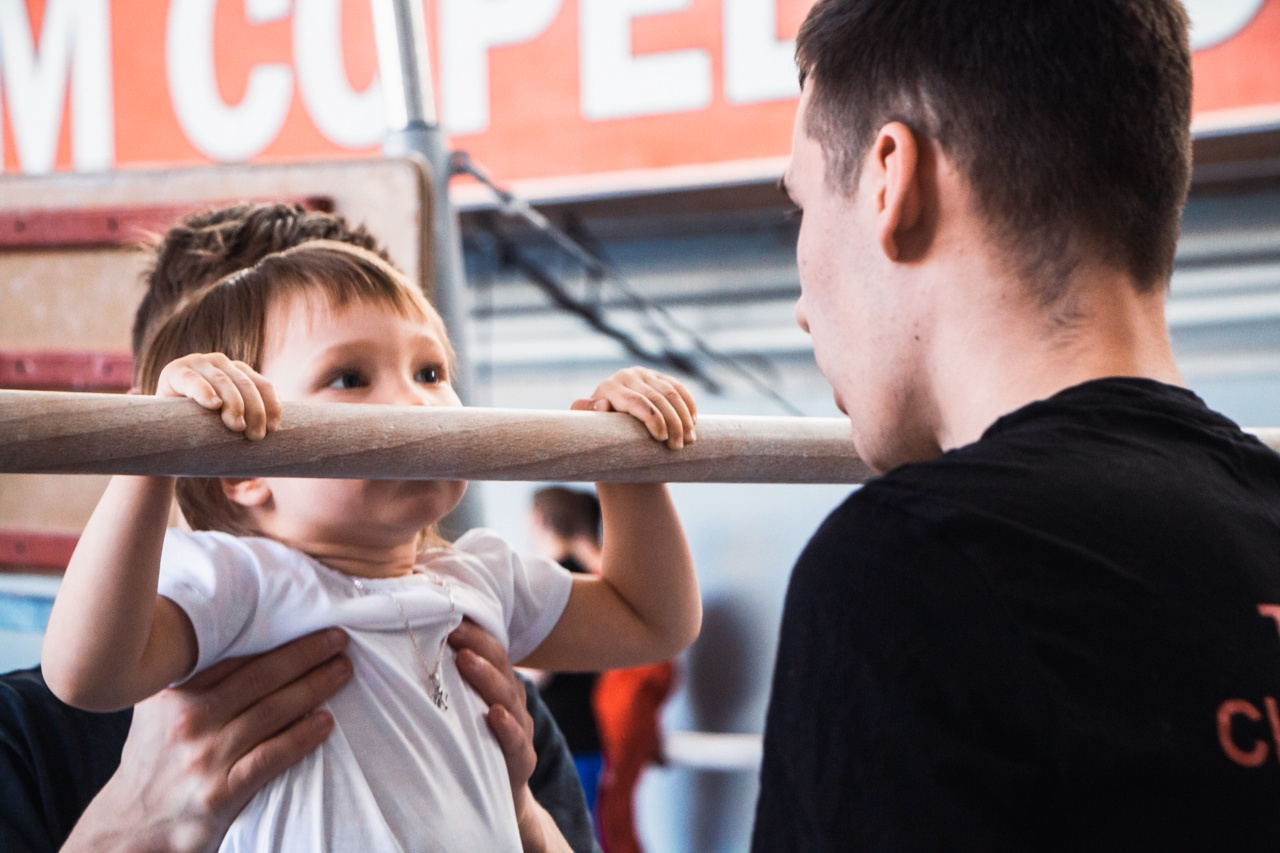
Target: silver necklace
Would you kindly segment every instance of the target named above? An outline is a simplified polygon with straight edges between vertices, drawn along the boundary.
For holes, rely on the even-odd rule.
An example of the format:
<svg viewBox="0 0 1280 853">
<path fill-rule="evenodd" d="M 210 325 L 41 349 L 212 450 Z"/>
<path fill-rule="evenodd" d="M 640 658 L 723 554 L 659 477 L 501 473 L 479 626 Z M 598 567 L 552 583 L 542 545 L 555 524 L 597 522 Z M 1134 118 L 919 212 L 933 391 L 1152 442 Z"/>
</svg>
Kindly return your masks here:
<svg viewBox="0 0 1280 853">
<path fill-rule="evenodd" d="M 442 664 L 449 634 L 453 630 L 456 611 L 456 602 L 452 586 L 447 579 L 432 572 L 415 569 L 415 573 L 422 573 L 433 583 L 445 591 L 449 599 L 450 609 L 445 631 L 435 657 L 434 664 L 429 666 L 415 634 L 411 627 L 407 614 L 399 598 L 390 590 L 380 590 L 394 603 L 402 618 L 405 628 L 424 674 L 432 686 L 432 700 L 440 710 L 447 711 L 449 696 L 444 687 L 442 673 Z M 353 577 L 352 581 L 354 588 L 363 595 L 369 594 L 370 590 L 361 578 Z"/>
</svg>

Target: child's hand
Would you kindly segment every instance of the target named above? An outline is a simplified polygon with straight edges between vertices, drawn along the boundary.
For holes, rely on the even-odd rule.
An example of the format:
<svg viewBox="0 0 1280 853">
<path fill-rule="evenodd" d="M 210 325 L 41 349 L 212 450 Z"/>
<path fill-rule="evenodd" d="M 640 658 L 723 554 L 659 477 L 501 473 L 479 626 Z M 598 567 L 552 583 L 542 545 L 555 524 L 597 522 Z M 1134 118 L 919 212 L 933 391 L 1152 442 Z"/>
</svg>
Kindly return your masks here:
<svg viewBox="0 0 1280 853">
<path fill-rule="evenodd" d="M 653 438 L 664 442 L 674 450 L 695 442 L 696 405 L 689 391 L 678 380 L 648 368 L 632 367 L 620 371 L 597 387 L 590 398 L 577 400 L 571 406 L 572 410 L 615 411 L 629 414 L 644 424 Z"/>
<path fill-rule="evenodd" d="M 206 409 L 221 410 L 221 419 L 228 429 L 244 433 L 247 439 L 261 439 L 278 426 L 281 415 L 281 407 L 273 385 L 244 362 L 234 361 L 220 353 L 186 355 L 168 364 L 159 375 L 156 396 L 190 398 Z"/>
</svg>

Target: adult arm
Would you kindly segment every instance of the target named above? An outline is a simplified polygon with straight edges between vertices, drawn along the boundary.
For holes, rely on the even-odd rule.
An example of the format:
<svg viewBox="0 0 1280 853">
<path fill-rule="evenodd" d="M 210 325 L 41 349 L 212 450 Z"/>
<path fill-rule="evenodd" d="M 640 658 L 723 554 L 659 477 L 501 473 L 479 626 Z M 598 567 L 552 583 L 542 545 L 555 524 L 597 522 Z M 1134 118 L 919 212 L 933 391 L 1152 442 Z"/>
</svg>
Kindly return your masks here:
<svg viewBox="0 0 1280 853">
<path fill-rule="evenodd" d="M 316 748 L 332 730 L 332 717 L 315 709 L 349 679 L 352 666 L 343 654 L 347 635 L 332 629 L 303 637 L 265 655 L 225 661 L 196 676 L 181 688 L 166 690 L 138 705 L 118 770 L 86 809 L 63 848 L 64 853 L 128 851 L 159 851 L 175 853 L 216 850 L 232 820 L 263 785 Z"/>
<path fill-rule="evenodd" d="M 507 763 L 525 853 L 548 853 L 571 850 L 575 853 L 599 853 L 581 785 L 565 740 L 532 684 L 517 677 L 500 642 L 471 622 L 465 621 L 450 637 L 450 643 L 458 652 L 457 663 L 463 676 L 490 706 L 486 720 L 502 750 Z"/>
</svg>

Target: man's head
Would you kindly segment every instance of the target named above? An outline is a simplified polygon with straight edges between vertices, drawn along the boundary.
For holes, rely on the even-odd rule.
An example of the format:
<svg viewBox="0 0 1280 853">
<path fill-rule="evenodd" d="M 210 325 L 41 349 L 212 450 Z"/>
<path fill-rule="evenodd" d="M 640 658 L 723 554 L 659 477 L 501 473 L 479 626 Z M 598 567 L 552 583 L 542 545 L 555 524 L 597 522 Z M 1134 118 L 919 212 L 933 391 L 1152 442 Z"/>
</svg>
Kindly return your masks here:
<svg viewBox="0 0 1280 853">
<path fill-rule="evenodd" d="M 591 492 L 557 486 L 538 489 L 533 496 L 531 533 L 537 551 L 558 561 L 575 552 L 577 545 L 585 545 L 589 549 L 598 549 L 600 542 L 601 508 L 598 498 Z"/>
<path fill-rule="evenodd" d="M 949 414 L 945 396 L 956 384 L 939 380 L 960 348 L 991 358 L 1008 341 L 1006 317 L 1031 318 L 1047 332 L 1080 316 L 1082 282 L 1113 281 L 1139 299 L 1161 299 L 1171 268 L 1189 176 L 1190 62 L 1185 11 L 1173 0 L 819 0 L 800 30 L 796 47 L 803 88 L 785 187 L 804 211 L 797 250 L 802 292 L 796 318 L 812 335 L 818 364 L 850 417 L 858 450 L 878 470 L 938 453 Z M 963 382 L 991 381 L 991 371 Z"/>
<path fill-rule="evenodd" d="M 1083 257 L 1102 260 L 1129 273 L 1144 288 L 1161 288 L 1170 276 L 1180 214 L 1190 177 L 1191 68 L 1186 13 L 1175 0 L 818 0 L 797 37 L 797 58 L 804 87 L 810 91 L 804 130 L 825 149 L 832 189 L 853 192 L 862 162 L 879 128 L 895 120 L 933 141 L 965 177 L 1008 260 L 1047 305 L 1057 299 L 1067 276 Z"/>
<path fill-rule="evenodd" d="M 132 350 L 136 360 L 140 355 L 147 338 L 184 296 L 209 285 L 238 270 L 251 267 L 265 257 L 311 240 L 332 240 L 350 244 L 376 253 L 384 260 L 389 260 L 385 252 L 363 226 L 351 227 L 341 216 L 307 211 L 298 205 L 278 204 L 244 204 L 193 214 L 172 227 L 151 249 L 152 259 L 143 275 L 147 290 L 136 312 L 132 334 Z"/>
</svg>

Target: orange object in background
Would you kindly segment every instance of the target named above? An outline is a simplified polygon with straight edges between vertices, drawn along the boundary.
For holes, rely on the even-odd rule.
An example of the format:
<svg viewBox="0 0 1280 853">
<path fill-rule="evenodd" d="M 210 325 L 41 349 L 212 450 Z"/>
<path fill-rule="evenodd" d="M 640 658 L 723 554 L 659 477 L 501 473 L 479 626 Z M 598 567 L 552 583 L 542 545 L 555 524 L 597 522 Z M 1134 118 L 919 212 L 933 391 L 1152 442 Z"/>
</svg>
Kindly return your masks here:
<svg viewBox="0 0 1280 853">
<path fill-rule="evenodd" d="M 662 707 L 674 689 L 675 669 L 672 662 L 646 666 L 605 672 L 599 678 L 593 700 L 605 759 L 605 767 L 600 786 L 597 809 L 604 850 L 608 853 L 641 853 L 642 848 L 635 830 L 634 809 L 635 792 L 644 769 L 651 763 L 664 763 L 661 747 L 660 715 Z"/>
</svg>

